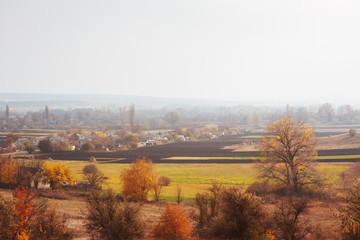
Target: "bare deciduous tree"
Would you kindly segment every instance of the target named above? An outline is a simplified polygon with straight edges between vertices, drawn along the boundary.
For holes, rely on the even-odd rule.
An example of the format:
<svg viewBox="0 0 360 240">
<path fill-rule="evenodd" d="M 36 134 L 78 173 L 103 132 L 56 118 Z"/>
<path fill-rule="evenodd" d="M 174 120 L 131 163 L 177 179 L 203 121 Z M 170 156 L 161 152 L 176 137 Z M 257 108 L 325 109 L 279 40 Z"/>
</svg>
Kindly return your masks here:
<svg viewBox="0 0 360 240">
<path fill-rule="evenodd" d="M 133 103 L 130 107 L 129 112 L 129 120 L 130 128 L 132 129 L 134 127 L 135 123 L 135 107 Z"/>
<path fill-rule="evenodd" d="M 163 116 L 163 120 L 168 123 L 173 127 L 174 127 L 177 122 L 179 122 L 180 119 L 178 113 L 176 112 L 168 112 Z"/>
<path fill-rule="evenodd" d="M 276 226 L 277 232 L 277 239 L 286 240 L 299 240 L 304 239 L 309 232 L 309 228 L 307 228 L 305 221 L 299 218 L 304 212 L 308 206 L 308 199 L 304 198 L 297 198 L 291 195 L 288 199 L 282 201 L 278 209 L 275 213 L 275 218 L 274 218 Z"/>
<path fill-rule="evenodd" d="M 119 109 L 120 117 L 120 121 L 121 129 L 124 131 L 126 127 L 126 122 L 127 114 L 126 107 L 120 107 Z"/>
<path fill-rule="evenodd" d="M 83 178 L 84 182 L 90 186 L 92 188 L 102 189 L 101 188 L 103 187 L 101 186 L 105 184 L 106 179 L 102 171 L 99 170 L 96 166 L 91 164 L 92 165 L 88 165 L 84 166 L 83 171 Z"/>
</svg>

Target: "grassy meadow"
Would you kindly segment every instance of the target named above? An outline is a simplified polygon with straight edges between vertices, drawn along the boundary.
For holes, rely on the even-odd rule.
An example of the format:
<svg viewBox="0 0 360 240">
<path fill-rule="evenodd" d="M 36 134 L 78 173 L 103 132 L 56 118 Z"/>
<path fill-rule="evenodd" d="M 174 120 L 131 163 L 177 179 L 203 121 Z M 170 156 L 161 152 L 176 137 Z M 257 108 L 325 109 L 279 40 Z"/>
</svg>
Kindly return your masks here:
<svg viewBox="0 0 360 240">
<path fill-rule="evenodd" d="M 164 160 L 258 160 L 261 158 L 259 157 L 171 157 L 167 158 L 164 158 Z M 325 159 L 330 160 L 351 159 L 360 159 L 360 155 L 336 155 L 334 156 L 317 156 L 317 159 L 321 160 Z"/>
<path fill-rule="evenodd" d="M 154 164 L 154 169 L 156 173 L 162 176 L 166 176 L 170 178 L 172 182 L 169 186 L 163 188 L 161 198 L 170 201 L 175 201 L 177 192 L 177 186 L 181 186 L 184 201 L 191 202 L 193 201 L 197 193 L 205 191 L 209 188 L 214 180 L 226 186 L 237 185 L 242 185 L 247 186 L 258 180 L 257 178 L 258 172 L 254 164 Z M 113 188 L 116 192 L 120 192 L 121 190 L 120 174 L 126 169 L 128 169 L 130 164 L 108 163 L 95 163 L 100 170 L 104 172 L 105 176 L 109 178 L 107 187 Z M 329 184 L 335 184 L 340 177 L 340 174 L 348 168 L 350 164 L 344 163 L 318 163 L 317 167 L 328 180 Z M 65 165 L 71 169 L 76 179 L 81 181 L 82 175 L 82 168 L 91 163 L 83 161 L 63 161 L 53 160 L 52 164 L 60 163 Z"/>
</svg>

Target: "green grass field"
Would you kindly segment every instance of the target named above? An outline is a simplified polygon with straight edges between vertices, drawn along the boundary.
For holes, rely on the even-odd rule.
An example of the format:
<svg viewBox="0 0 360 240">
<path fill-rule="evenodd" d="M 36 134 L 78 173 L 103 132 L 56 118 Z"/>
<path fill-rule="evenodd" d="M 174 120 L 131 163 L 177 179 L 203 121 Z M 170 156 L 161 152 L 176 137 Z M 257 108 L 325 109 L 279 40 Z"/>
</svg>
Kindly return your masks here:
<svg viewBox="0 0 360 240">
<path fill-rule="evenodd" d="M 248 136 L 243 136 L 239 138 L 241 139 L 261 139 L 264 137 L 261 135 L 246 135 Z"/>
<path fill-rule="evenodd" d="M 164 158 L 164 160 L 257 160 L 261 157 L 170 157 L 168 158 Z M 318 156 L 317 159 L 327 159 L 331 160 L 342 159 L 360 159 L 360 155 L 338 155 L 334 156 Z"/>
<path fill-rule="evenodd" d="M 318 159 L 336 159 L 334 160 L 339 159 L 354 159 L 359 158 L 360 160 L 360 155 L 338 155 L 334 156 L 318 156 Z"/>
<path fill-rule="evenodd" d="M 174 201 L 177 191 L 177 185 L 181 187 L 185 202 L 186 201 L 193 201 L 197 193 L 205 191 L 210 187 L 213 181 L 217 181 L 217 182 L 227 186 L 236 185 L 243 185 L 247 186 L 257 180 L 257 170 L 254 164 L 154 164 L 154 169 L 157 174 L 168 177 L 172 180 L 171 185 L 163 188 L 162 197 L 164 200 Z M 124 170 L 129 168 L 129 164 L 109 163 L 104 164 L 96 163 L 97 167 L 108 177 L 108 187 L 112 188 L 117 192 L 121 191 L 120 175 Z M 345 164 L 337 164 L 327 163 L 325 164 L 318 164 L 318 169 L 326 175 L 333 182 L 338 179 L 341 172 L 345 171 L 349 166 Z M 71 169 L 77 180 L 81 180 L 82 176 L 82 168 L 91 163 L 82 161 L 55 161 L 50 162 L 54 164 L 60 163 L 65 165 Z"/>
<path fill-rule="evenodd" d="M 168 158 L 164 158 L 164 160 L 218 160 L 222 159 L 229 160 L 256 160 L 260 158 L 258 157 L 170 157 Z"/>
</svg>

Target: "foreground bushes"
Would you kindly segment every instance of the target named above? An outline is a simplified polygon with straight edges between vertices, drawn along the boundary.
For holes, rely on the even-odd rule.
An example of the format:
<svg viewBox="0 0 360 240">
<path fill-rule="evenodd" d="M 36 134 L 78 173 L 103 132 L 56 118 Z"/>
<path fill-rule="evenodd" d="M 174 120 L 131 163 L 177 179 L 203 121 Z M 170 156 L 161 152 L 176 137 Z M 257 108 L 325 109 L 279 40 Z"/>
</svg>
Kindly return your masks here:
<svg viewBox="0 0 360 240">
<path fill-rule="evenodd" d="M 17 187 L 14 192 L 12 200 L 4 198 L 1 194 L 0 199 L 0 239 L 13 240 L 27 239 L 34 240 L 69 240 L 73 238 L 71 232 L 66 227 L 66 218 L 60 216 L 54 208 L 49 209 L 45 203 L 39 203 L 36 195 L 30 193 L 26 187 Z"/>
<path fill-rule="evenodd" d="M 106 178 L 101 170 L 98 169 L 95 165 L 91 164 L 84 166 L 83 171 L 83 179 L 84 183 L 90 187 L 92 189 L 102 189 L 102 187 L 105 183 L 106 182 Z"/>
<path fill-rule="evenodd" d="M 246 192 L 243 188 L 233 187 L 226 189 L 216 184 L 210 189 L 210 194 L 198 194 L 196 198 L 196 206 L 199 210 L 199 214 L 194 216 L 194 220 L 196 221 L 196 228 L 197 232 L 201 237 L 208 238 L 233 239 L 244 239 L 251 240 L 270 239 L 272 235 L 268 233 L 270 229 L 266 220 L 266 216 L 261 206 L 262 202 L 259 198 L 252 194 Z"/>
<path fill-rule="evenodd" d="M 68 240 L 73 239 L 72 233 L 67 229 L 66 225 L 67 219 L 65 215 L 60 215 L 55 208 L 46 206 L 40 210 L 38 215 L 32 226 L 32 230 L 30 233 L 30 239 L 43 240 Z"/>
<path fill-rule="evenodd" d="M 92 192 L 91 196 L 88 199 L 88 203 L 86 216 L 87 220 L 86 227 L 91 232 L 92 239 L 111 240 L 124 240 L 133 239 L 142 235 L 144 227 L 144 224 L 139 213 L 140 209 L 138 205 L 125 202 L 124 203 L 122 198 L 114 194 L 113 190 L 110 190 L 102 194 L 99 192 Z"/>
<path fill-rule="evenodd" d="M 336 216 L 341 224 L 343 239 L 350 240 L 355 240 L 360 239 L 360 179 L 357 179 L 353 185 L 351 189 L 348 190 L 345 198 L 346 206 L 344 207 L 339 207 Z"/>
<path fill-rule="evenodd" d="M 304 239 L 311 231 L 311 225 L 302 219 L 300 219 L 300 215 L 304 213 L 308 206 L 309 200 L 304 197 L 300 197 L 288 196 L 287 198 L 283 199 L 279 206 L 275 211 L 274 220 L 274 227 L 276 231 L 277 239 L 284 240 L 300 240 Z"/>
</svg>

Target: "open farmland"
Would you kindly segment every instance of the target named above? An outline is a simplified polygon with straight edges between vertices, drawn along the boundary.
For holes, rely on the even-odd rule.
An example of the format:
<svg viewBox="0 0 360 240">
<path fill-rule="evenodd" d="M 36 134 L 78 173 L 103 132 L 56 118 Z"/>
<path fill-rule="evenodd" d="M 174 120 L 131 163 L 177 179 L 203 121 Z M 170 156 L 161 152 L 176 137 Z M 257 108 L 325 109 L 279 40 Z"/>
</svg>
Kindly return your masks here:
<svg viewBox="0 0 360 240">
<path fill-rule="evenodd" d="M 226 136 L 216 139 L 208 141 L 186 142 L 182 142 L 172 143 L 164 145 L 144 147 L 130 150 L 113 152 L 70 152 L 54 153 L 43 155 L 44 158 L 50 157 L 57 160 L 73 160 L 88 161 L 90 156 L 94 156 L 98 162 L 107 161 L 105 162 L 122 163 L 131 163 L 139 156 L 145 156 L 149 158 L 155 163 L 220 163 L 224 164 L 239 163 L 252 163 L 262 155 L 259 151 L 242 151 L 238 149 L 229 148 L 229 146 L 235 146 L 243 144 L 244 140 L 240 134 L 236 136 Z M 322 149 L 318 150 L 319 157 L 318 161 L 325 162 L 353 162 L 360 161 L 360 148 L 346 148 L 344 149 Z"/>
</svg>

